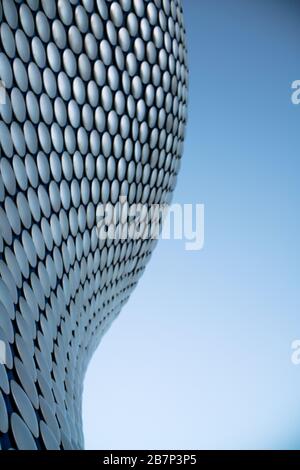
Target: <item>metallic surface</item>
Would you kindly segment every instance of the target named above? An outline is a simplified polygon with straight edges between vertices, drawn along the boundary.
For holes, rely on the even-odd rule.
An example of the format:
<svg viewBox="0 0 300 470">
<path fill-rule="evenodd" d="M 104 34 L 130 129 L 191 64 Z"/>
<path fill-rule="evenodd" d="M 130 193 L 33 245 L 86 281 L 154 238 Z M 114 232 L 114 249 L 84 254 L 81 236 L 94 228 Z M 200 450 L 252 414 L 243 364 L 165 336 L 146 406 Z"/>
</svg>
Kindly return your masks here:
<svg viewBox="0 0 300 470">
<path fill-rule="evenodd" d="M 100 240 L 97 233 L 95 215 L 97 204 L 109 201 L 116 204 L 121 194 L 127 196 L 130 203 L 169 203 L 180 165 L 186 120 L 187 96 L 187 64 L 183 16 L 180 0 L 43 0 L 0 0 L 0 77 L 5 99 L 0 105 L 0 339 L 6 346 L 6 364 L 0 364 L 0 449 L 66 449 L 83 447 L 81 401 L 84 375 L 90 359 L 104 333 L 117 315 L 135 287 L 156 244 L 156 240 Z"/>
</svg>

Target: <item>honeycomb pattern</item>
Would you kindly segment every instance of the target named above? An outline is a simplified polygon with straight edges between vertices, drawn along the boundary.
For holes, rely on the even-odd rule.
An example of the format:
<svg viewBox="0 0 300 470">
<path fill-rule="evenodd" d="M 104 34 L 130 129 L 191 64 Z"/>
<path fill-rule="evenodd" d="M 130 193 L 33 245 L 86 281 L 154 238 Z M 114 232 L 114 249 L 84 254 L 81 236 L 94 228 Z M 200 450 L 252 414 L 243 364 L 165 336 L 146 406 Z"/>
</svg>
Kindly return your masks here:
<svg viewBox="0 0 300 470">
<path fill-rule="evenodd" d="M 5 99 L 0 109 L 0 338 L 6 344 L 6 365 L 0 364 L 0 449 L 75 449 L 84 447 L 81 403 L 84 375 L 90 359 L 104 333 L 129 297 L 143 272 L 157 241 L 149 239 L 102 240 L 97 234 L 96 209 L 99 203 L 117 202 L 120 195 L 126 196 L 130 203 L 169 203 L 180 166 L 186 120 L 188 71 L 181 0 L 25 0 L 0 0 L 0 77 Z"/>
</svg>

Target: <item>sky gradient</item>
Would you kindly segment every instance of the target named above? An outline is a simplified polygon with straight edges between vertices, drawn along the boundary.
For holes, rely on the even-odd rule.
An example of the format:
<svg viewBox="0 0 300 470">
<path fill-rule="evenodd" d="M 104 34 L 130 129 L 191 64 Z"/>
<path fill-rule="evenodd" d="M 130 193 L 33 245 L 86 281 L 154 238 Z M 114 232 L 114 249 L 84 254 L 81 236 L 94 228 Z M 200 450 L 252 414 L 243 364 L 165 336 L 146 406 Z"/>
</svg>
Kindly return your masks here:
<svg viewBox="0 0 300 470">
<path fill-rule="evenodd" d="M 83 408 L 86 449 L 163 449 L 244 448 L 300 449 L 300 368 L 291 363 L 291 341 L 300 338 L 300 310 L 299 189 L 300 107 L 291 103 L 291 83 L 300 78 L 299 41 L 300 2 L 287 0 L 184 0 L 190 72 L 189 117 L 184 156 L 173 201 L 181 203 L 205 203 L 205 246 L 201 252 L 184 251 L 184 241 L 160 241 L 143 276 L 131 298 L 104 338 L 87 371 Z"/>
</svg>

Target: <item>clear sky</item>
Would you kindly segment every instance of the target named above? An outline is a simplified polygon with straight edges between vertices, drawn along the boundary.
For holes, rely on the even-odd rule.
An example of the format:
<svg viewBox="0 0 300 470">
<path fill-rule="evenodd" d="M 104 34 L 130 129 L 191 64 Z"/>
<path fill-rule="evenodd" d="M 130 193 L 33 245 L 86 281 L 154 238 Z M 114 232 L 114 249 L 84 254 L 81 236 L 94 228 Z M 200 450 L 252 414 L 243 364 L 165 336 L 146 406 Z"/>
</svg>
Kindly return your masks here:
<svg viewBox="0 0 300 470">
<path fill-rule="evenodd" d="M 137 288 L 121 314 L 104 338 L 92 361 L 86 377 L 83 409 L 86 449 L 300 448 L 300 367 L 291 363 L 291 341 L 300 338 L 300 248 L 300 193 L 299 189 L 300 107 L 291 103 L 291 83 L 300 78 L 299 29 L 300 6 L 297 0 L 184 0 L 184 5 L 189 54 L 190 78 L 189 122 L 182 168 L 173 202 L 205 204 L 205 248 L 198 253 L 185 251 L 183 241 L 161 241 Z"/>
</svg>

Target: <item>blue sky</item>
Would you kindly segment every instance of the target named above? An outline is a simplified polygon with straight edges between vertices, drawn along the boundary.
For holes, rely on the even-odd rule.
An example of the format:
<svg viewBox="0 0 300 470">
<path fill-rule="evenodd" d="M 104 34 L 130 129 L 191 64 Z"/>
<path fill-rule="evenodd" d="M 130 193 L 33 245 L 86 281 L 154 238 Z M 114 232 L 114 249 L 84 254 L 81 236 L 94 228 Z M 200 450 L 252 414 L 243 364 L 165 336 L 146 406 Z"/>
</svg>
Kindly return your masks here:
<svg viewBox="0 0 300 470">
<path fill-rule="evenodd" d="M 161 241 L 137 288 L 119 317 L 104 338 L 92 361 L 86 377 L 83 409 L 86 449 L 121 449 L 282 448 L 300 448 L 300 406 L 299 402 L 300 368 L 291 363 L 291 342 L 300 337 L 299 309 L 300 305 L 299 190 L 300 107 L 291 103 L 291 83 L 300 78 L 299 41 L 299 2 L 287 0 L 226 0 L 184 0 L 184 5 L 189 55 L 190 78 L 189 121 L 182 167 L 174 197 L 174 203 L 205 203 L 205 246 L 201 252 L 186 252 L 182 241 Z"/>
</svg>

